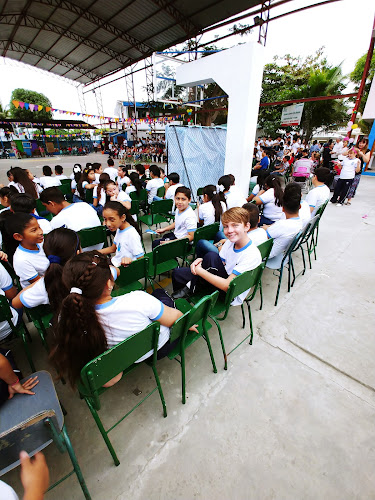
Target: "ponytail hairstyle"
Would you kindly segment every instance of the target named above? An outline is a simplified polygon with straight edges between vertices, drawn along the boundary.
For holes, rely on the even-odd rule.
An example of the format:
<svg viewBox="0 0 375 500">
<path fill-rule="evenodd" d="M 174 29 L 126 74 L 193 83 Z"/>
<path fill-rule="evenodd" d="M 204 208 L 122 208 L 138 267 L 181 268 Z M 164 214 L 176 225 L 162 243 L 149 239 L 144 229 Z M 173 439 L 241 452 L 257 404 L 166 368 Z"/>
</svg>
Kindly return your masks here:
<svg viewBox="0 0 375 500">
<path fill-rule="evenodd" d="M 137 195 L 139 196 L 142 189 L 142 182 L 139 177 L 139 174 L 135 172 L 132 172 L 129 177 L 132 185 L 135 187 Z"/>
<path fill-rule="evenodd" d="M 44 251 L 50 263 L 45 273 L 44 278 L 45 285 L 51 307 L 54 313 L 54 317 L 57 319 L 63 299 L 68 295 L 69 291 L 62 281 L 62 276 L 63 268 L 67 261 L 76 254 L 80 247 L 80 243 L 79 236 L 73 230 L 61 227 L 54 230 L 47 234 L 44 240 Z"/>
<path fill-rule="evenodd" d="M 55 331 L 54 343 L 50 355 L 50 359 L 61 375 L 66 377 L 74 389 L 79 378 L 81 369 L 92 359 L 106 351 L 108 347 L 104 329 L 96 313 L 95 305 L 103 293 L 108 281 L 113 279 L 108 262 L 105 256 L 96 251 L 88 251 L 72 257 L 65 265 L 62 272 L 62 283 L 68 293 L 62 302 L 59 318 Z"/>
<path fill-rule="evenodd" d="M 78 186 L 82 173 L 82 169 L 81 165 L 77 163 L 78 164 L 74 164 L 73 169 L 74 180 L 75 180 L 77 186 Z"/>
<path fill-rule="evenodd" d="M 232 180 L 230 176 L 228 175 L 224 175 L 219 178 L 218 183 L 219 189 L 217 189 L 221 192 L 225 191 L 229 191 L 232 184 Z M 221 185 L 224 189 L 222 191 L 221 187 Z"/>
<path fill-rule="evenodd" d="M 142 234 L 137 223 L 133 218 L 128 209 L 121 203 L 117 201 L 108 201 L 105 205 L 103 209 L 103 212 L 107 209 L 115 211 L 118 215 L 121 218 L 124 214 L 125 216 L 125 221 L 135 228 L 139 235 L 141 236 Z"/>
<path fill-rule="evenodd" d="M 12 169 L 13 179 L 14 177 L 14 182 L 19 184 L 23 186 L 25 193 L 29 194 L 35 199 L 39 198 L 38 197 L 37 189 L 35 183 L 31 180 L 30 179 L 25 169 L 23 169 L 19 167 L 16 167 Z"/>
<path fill-rule="evenodd" d="M 99 177 L 99 183 L 97 189 L 97 195 L 98 201 L 100 201 L 102 189 L 105 193 L 106 184 L 111 180 L 109 174 L 105 173 L 101 173 Z"/>
<path fill-rule="evenodd" d="M 83 186 L 82 188 L 82 183 L 86 181 L 87 182 L 90 184 L 90 182 L 88 178 L 88 175 L 90 172 L 94 172 L 94 170 L 91 166 L 90 168 L 85 168 L 83 172 L 77 185 L 77 189 L 81 198 L 84 199 L 85 199 L 85 192 Z"/>
<path fill-rule="evenodd" d="M 217 192 L 216 190 L 216 186 L 212 185 L 208 185 L 203 188 L 203 195 L 206 195 L 212 203 L 214 207 L 215 213 L 215 222 L 220 222 L 220 219 L 223 212 L 223 209 L 221 204 L 222 200 L 225 204 L 225 198 L 223 193 L 221 192 Z"/>
<path fill-rule="evenodd" d="M 119 167 L 123 172 L 125 175 L 125 176 L 129 177 L 129 170 L 128 166 L 120 165 L 119 166 Z"/>
<path fill-rule="evenodd" d="M 12 185 L 8 187 L 6 186 L 0 188 L 0 199 L 9 204 L 7 205 L 5 205 L 3 204 L 4 207 L 9 207 L 11 202 L 11 197 L 17 194 L 19 194 L 18 190 Z M 6 201 L 4 200 L 6 197 Z"/>
<path fill-rule="evenodd" d="M 265 181 L 269 174 L 268 171 L 260 171 L 257 178 L 257 183 L 259 186 L 260 190 L 264 189 Z"/>
<path fill-rule="evenodd" d="M 283 190 L 278 176 L 274 176 L 270 175 L 265 179 L 265 186 L 269 188 L 273 188 L 274 190 L 275 205 L 281 207 L 283 202 Z"/>
</svg>

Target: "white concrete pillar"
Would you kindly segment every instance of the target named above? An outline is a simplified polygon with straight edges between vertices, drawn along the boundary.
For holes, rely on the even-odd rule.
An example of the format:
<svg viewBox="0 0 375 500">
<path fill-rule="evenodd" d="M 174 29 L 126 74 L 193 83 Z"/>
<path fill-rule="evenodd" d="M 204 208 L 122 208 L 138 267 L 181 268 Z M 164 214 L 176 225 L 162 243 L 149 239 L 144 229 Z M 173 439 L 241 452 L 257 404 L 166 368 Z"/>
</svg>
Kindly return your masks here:
<svg viewBox="0 0 375 500">
<path fill-rule="evenodd" d="M 223 51 L 177 67 L 176 80 L 177 85 L 192 86 L 216 82 L 229 96 L 226 146 L 225 173 L 232 173 L 236 179 L 236 185 L 247 197 L 250 177 L 259 106 L 264 62 L 264 47 L 256 42 L 250 42 Z"/>
</svg>

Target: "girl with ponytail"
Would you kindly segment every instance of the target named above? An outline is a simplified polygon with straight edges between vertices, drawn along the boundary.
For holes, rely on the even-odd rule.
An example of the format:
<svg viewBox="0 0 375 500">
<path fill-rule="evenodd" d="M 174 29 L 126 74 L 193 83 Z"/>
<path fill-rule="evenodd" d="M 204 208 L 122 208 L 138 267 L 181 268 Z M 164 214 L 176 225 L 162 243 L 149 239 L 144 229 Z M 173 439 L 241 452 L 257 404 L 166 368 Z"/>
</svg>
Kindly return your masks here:
<svg viewBox="0 0 375 500">
<path fill-rule="evenodd" d="M 215 222 L 221 222 L 221 216 L 226 210 L 225 195 L 221 192 L 216 190 L 216 186 L 212 185 L 208 185 L 203 188 L 203 204 L 199 205 L 198 209 L 199 225 L 202 226 L 212 224 Z"/>
<path fill-rule="evenodd" d="M 264 224 L 268 225 L 272 224 L 283 217 L 282 202 L 283 204 L 283 190 L 278 176 L 269 175 L 265 180 L 264 189 L 261 189 L 258 194 L 254 199 L 255 203 L 258 205 L 263 205 L 263 212 L 259 224 L 260 228 Z"/>
</svg>

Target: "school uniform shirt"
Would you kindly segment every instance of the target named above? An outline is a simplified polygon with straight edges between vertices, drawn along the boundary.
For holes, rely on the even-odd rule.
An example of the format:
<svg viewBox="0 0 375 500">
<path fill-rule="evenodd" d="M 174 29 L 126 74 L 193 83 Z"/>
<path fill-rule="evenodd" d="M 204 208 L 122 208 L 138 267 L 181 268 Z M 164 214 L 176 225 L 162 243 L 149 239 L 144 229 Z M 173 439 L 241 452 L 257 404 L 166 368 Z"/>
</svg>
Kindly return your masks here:
<svg viewBox="0 0 375 500">
<path fill-rule="evenodd" d="M 175 225 L 174 234 L 177 239 L 187 237 L 189 232 L 196 231 L 197 225 L 197 219 L 193 210 L 190 206 L 182 212 L 177 209 L 175 213 Z"/>
<path fill-rule="evenodd" d="M 274 221 L 281 219 L 283 214 L 282 207 L 277 206 L 275 203 L 274 188 L 270 188 L 258 197 L 262 202 L 264 207 L 263 212 L 264 217 Z"/>
<path fill-rule="evenodd" d="M 10 290 L 13 286 L 12 278 L 0 262 L 0 295 L 4 296 L 6 291 Z M 0 340 L 2 340 L 6 337 L 11 333 L 11 329 L 7 321 L 2 321 L 0 324 Z M 16 326 L 18 319 L 18 314 L 16 310 L 11 307 L 10 308 L 12 315 L 12 323 Z"/>
<path fill-rule="evenodd" d="M 84 202 L 80 202 L 78 203 L 70 204 L 64 208 L 52 219 L 51 223 L 52 229 L 63 227 L 77 231 L 88 228 L 100 226 L 100 221 L 94 208 L 93 208 L 88 204 Z M 89 246 L 82 249 L 84 251 L 104 248 L 102 242 L 101 244 Z"/>
<path fill-rule="evenodd" d="M 134 185 L 130 185 L 126 187 L 125 193 L 129 195 L 131 195 L 129 194 L 136 191 L 136 189 Z"/>
<path fill-rule="evenodd" d="M 260 190 L 260 188 L 259 184 L 256 184 L 253 189 L 251 194 L 255 196 L 257 196 Z"/>
<path fill-rule="evenodd" d="M 20 280 L 22 288 L 32 284 L 29 282 L 39 276 L 43 276 L 49 266 L 49 262 L 44 252 L 42 243 L 37 245 L 38 249 L 36 250 L 31 250 L 24 248 L 20 243 L 14 254 L 13 261 L 13 266 L 16 273 Z"/>
<path fill-rule="evenodd" d="M 204 226 L 215 223 L 215 209 L 211 200 L 209 202 L 199 205 L 198 215 L 199 219 L 203 221 Z M 224 202 L 220 202 L 222 207 L 222 213 L 224 213 L 225 212 L 227 208 Z M 220 224 L 221 226 L 221 221 Z"/>
<path fill-rule="evenodd" d="M 306 228 L 304 227 L 310 222 L 311 218 L 311 214 L 309 204 L 304 200 L 302 200 L 301 203 L 299 211 L 299 216 L 301 220 L 302 224 L 302 228 Z"/>
<path fill-rule="evenodd" d="M 117 181 L 120 192 L 123 188 L 124 183 L 126 185 L 130 183 L 130 181 L 129 177 L 125 176 L 123 178 L 117 177 Z"/>
<path fill-rule="evenodd" d="M 56 177 L 48 176 L 43 176 L 39 179 L 39 183 L 42 188 L 45 189 L 49 187 L 51 187 L 60 186 L 61 184 L 60 180 Z"/>
<path fill-rule="evenodd" d="M 95 182 L 93 183 L 98 184 L 100 183 L 100 175 L 102 174 L 96 173 L 95 174 Z"/>
<path fill-rule="evenodd" d="M 174 200 L 176 189 L 183 186 L 183 184 L 179 183 L 172 185 L 167 189 L 165 196 L 165 199 L 170 199 Z"/>
<path fill-rule="evenodd" d="M 130 197 L 127 193 L 123 191 L 119 191 L 119 193 L 116 199 L 116 201 L 123 202 L 131 202 L 131 198 Z"/>
<path fill-rule="evenodd" d="M 270 253 L 269 260 L 276 256 L 282 256 L 283 252 L 286 250 L 293 239 L 302 228 L 302 221 L 299 217 L 275 221 L 276 222 L 269 227 L 266 232 L 269 238 L 273 238 L 273 246 Z M 280 261 L 281 264 L 281 258 Z"/>
<path fill-rule="evenodd" d="M 115 234 L 114 243 L 116 246 L 116 253 L 114 257 L 112 257 L 112 264 L 117 267 L 121 265 L 121 259 L 124 257 L 130 257 L 133 261 L 143 256 L 144 252 L 139 234 L 133 226 L 130 226 L 122 230 L 118 229 Z"/>
<path fill-rule="evenodd" d="M 3 500 L 19 500 L 19 498 L 13 488 L 4 482 L 0 480 L 0 498 Z"/>
<path fill-rule="evenodd" d="M 43 234 L 47 234 L 52 231 L 52 228 L 50 222 L 46 219 L 37 215 L 32 213 L 31 215 L 36 219 L 39 225 L 43 232 Z"/>
<path fill-rule="evenodd" d="M 104 206 L 106 202 L 106 196 L 105 189 L 101 189 L 100 197 L 99 202 L 98 200 L 99 205 Z M 93 189 L 93 199 L 97 199 L 98 197 L 98 186 L 95 186 Z"/>
<path fill-rule="evenodd" d="M 252 242 L 257 246 L 258 246 L 268 240 L 267 234 L 265 230 L 262 228 L 258 227 L 258 228 L 252 230 L 247 233 Z"/>
<path fill-rule="evenodd" d="M 159 178 L 153 178 L 147 182 L 146 189 L 148 192 L 148 203 L 152 203 L 154 196 L 158 195 L 157 194 L 157 191 L 159 188 L 164 186 L 164 182 L 163 179 Z"/>
<path fill-rule="evenodd" d="M 58 174 L 60 175 L 55 175 L 55 178 L 61 180 L 59 181 L 63 180 L 67 180 L 68 178 L 67 176 L 63 174 Z"/>
<path fill-rule="evenodd" d="M 25 307 L 30 308 L 36 307 L 40 305 L 49 305 L 49 298 L 45 286 L 44 276 L 41 279 L 36 282 L 33 286 L 21 292 L 20 297 L 19 296 L 21 302 Z"/>
<path fill-rule="evenodd" d="M 237 207 L 242 207 L 247 201 L 245 197 L 233 186 L 232 185 L 230 189 L 228 192 L 224 193 L 226 200 L 227 209 L 229 210 L 230 208 Z"/>
<path fill-rule="evenodd" d="M 233 242 L 227 240 L 220 249 L 219 255 L 223 263 L 229 277 L 229 275 L 233 274 L 237 276 L 247 271 L 254 269 L 260 265 L 262 260 L 261 255 L 256 245 L 250 240 L 245 246 L 240 249 L 236 249 Z M 250 289 L 244 292 L 235 298 L 231 304 L 232 305 L 241 305 L 246 297 Z"/>
<path fill-rule="evenodd" d="M 103 173 L 107 173 L 112 181 L 116 181 L 116 176 L 117 178 L 118 173 L 117 169 L 113 167 L 106 167 L 103 171 Z"/>
<path fill-rule="evenodd" d="M 131 336 L 143 330 L 154 321 L 156 321 L 163 315 L 164 309 L 164 304 L 148 293 L 141 291 L 136 291 L 114 298 L 103 304 L 98 304 L 95 306 L 96 312 L 104 330 L 109 348 L 114 346 Z M 170 333 L 167 327 L 161 325 L 159 337 L 158 350 L 169 340 Z M 136 361 L 138 362 L 143 361 L 152 355 L 153 350 L 150 351 Z"/>
<path fill-rule="evenodd" d="M 330 190 L 327 185 L 323 184 L 316 187 L 311 190 L 306 196 L 305 200 L 309 205 L 311 207 L 315 209 L 311 212 L 311 217 L 314 217 L 319 207 L 325 203 L 330 197 Z"/>
<path fill-rule="evenodd" d="M 347 180 L 354 179 L 355 175 L 355 171 L 358 165 L 358 160 L 359 159 L 355 158 L 351 160 L 350 159 L 345 157 L 343 161 L 342 162 L 342 169 L 339 178 L 345 180 Z"/>
</svg>

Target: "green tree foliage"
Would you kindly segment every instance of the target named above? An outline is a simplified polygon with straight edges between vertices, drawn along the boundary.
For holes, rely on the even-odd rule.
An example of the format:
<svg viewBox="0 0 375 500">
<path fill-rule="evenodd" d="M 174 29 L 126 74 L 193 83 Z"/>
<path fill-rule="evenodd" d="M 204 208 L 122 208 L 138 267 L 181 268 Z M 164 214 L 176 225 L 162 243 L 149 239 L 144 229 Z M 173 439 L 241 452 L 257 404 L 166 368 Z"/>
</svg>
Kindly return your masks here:
<svg viewBox="0 0 375 500">
<path fill-rule="evenodd" d="M 10 113 L 9 109 L 7 109 L 3 106 L 1 102 L 0 103 L 0 120 L 5 120 L 9 118 L 10 118 Z"/>
<path fill-rule="evenodd" d="M 355 85 L 355 91 L 358 92 L 364 71 L 365 64 L 367 56 L 367 53 L 366 53 L 358 59 L 355 65 L 354 69 L 350 75 L 350 79 Z M 371 60 L 369 72 L 367 77 L 363 96 L 358 110 L 362 113 L 366 104 L 371 84 L 375 74 L 375 51 Z"/>
<path fill-rule="evenodd" d="M 23 121 L 34 122 L 39 120 L 42 121 L 47 121 L 52 119 L 52 112 L 48 112 L 44 109 L 40 111 L 34 111 L 23 109 L 20 107 L 16 108 L 12 102 L 14 100 L 35 104 L 52 107 L 50 100 L 43 94 L 33 91 L 21 88 L 13 90 L 11 97 L 11 101 L 9 106 L 10 110 L 11 117 L 18 120 Z"/>
</svg>

